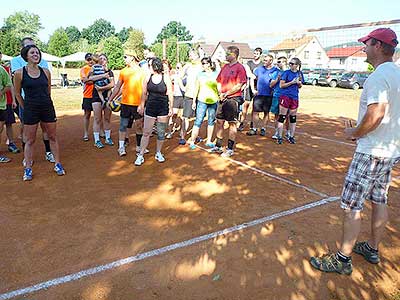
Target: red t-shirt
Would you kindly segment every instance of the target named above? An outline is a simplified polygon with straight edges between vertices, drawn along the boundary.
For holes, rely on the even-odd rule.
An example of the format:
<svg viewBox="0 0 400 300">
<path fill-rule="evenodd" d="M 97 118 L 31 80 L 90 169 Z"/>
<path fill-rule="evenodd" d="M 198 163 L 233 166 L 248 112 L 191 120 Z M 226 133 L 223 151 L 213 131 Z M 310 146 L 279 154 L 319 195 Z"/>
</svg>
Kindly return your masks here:
<svg viewBox="0 0 400 300">
<path fill-rule="evenodd" d="M 12 103 L 12 95 L 11 91 L 7 91 L 6 94 L 6 101 L 7 101 L 6 103 L 7 105 L 11 105 Z M 10 68 L 11 67 L 5 66 L 3 65 L 3 67 L 7 72 L 11 77 Z"/>
<path fill-rule="evenodd" d="M 247 78 L 246 71 L 242 64 L 237 62 L 233 64 L 228 64 L 224 65 L 217 77 L 217 82 L 221 84 L 221 92 L 224 93 L 230 90 L 234 86 L 239 83 L 244 84 L 247 82 Z M 242 91 L 240 90 L 235 93 L 236 94 L 229 95 L 229 98 L 234 97 L 242 96 Z"/>
</svg>

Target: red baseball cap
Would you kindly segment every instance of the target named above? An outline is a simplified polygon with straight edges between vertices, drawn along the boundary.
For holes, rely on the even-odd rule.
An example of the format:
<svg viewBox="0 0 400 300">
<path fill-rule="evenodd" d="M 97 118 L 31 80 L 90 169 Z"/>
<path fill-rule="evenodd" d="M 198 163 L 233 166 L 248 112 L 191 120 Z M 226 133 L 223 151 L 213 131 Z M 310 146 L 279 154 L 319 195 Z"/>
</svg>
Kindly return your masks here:
<svg viewBox="0 0 400 300">
<path fill-rule="evenodd" d="M 359 39 L 358 41 L 364 43 L 368 40 L 372 38 L 374 38 L 385 43 L 394 47 L 396 47 L 398 43 L 397 37 L 395 32 L 392 29 L 388 28 L 379 28 L 371 32 L 366 36 Z"/>
</svg>

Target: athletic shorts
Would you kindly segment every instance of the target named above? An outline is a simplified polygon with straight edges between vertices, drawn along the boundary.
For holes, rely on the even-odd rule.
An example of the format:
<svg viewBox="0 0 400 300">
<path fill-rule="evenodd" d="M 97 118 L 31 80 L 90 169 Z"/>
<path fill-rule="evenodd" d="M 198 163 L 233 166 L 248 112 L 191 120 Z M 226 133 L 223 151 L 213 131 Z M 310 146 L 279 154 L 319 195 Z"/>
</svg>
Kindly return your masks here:
<svg viewBox="0 0 400 300">
<path fill-rule="evenodd" d="M 166 101 L 148 101 L 146 104 L 145 111 L 145 115 L 151 117 L 155 118 L 161 116 L 167 116 L 169 112 L 169 103 Z"/>
<path fill-rule="evenodd" d="M 23 114 L 24 125 L 34 125 L 40 123 L 38 122 L 52 123 L 57 121 L 57 120 L 53 103 L 43 104 L 32 104 L 26 103 L 24 107 Z"/>
<path fill-rule="evenodd" d="M 138 106 L 133 106 L 122 104 L 121 105 L 120 117 L 123 118 L 137 120 L 143 118 L 143 116 L 138 113 L 137 110 Z"/>
<path fill-rule="evenodd" d="M 254 97 L 253 102 L 253 112 L 260 112 L 269 113 L 271 106 L 272 102 L 272 98 L 273 97 L 269 96 L 258 95 Z"/>
<path fill-rule="evenodd" d="M 298 108 L 299 104 L 299 100 L 293 99 L 287 96 L 283 95 L 279 97 L 280 105 L 287 109 L 293 110 Z"/>
<path fill-rule="evenodd" d="M 224 120 L 230 122 L 235 122 L 238 120 L 239 114 L 239 107 L 243 102 L 243 98 L 241 97 L 234 97 L 226 99 L 223 103 L 220 102 L 217 109 L 216 115 L 216 119 Z"/>
<path fill-rule="evenodd" d="M 173 108 L 178 109 L 183 109 L 184 97 L 182 96 L 174 96 L 173 99 Z"/>
<path fill-rule="evenodd" d="M 0 110 L 0 122 L 5 122 L 7 118 L 7 111 L 6 109 L 4 110 Z"/>
<path fill-rule="evenodd" d="M 387 195 L 391 180 L 391 172 L 394 165 L 400 161 L 400 158 L 383 158 L 377 157 L 367 154 L 355 152 L 344 182 L 341 198 L 341 207 L 344 209 L 350 209 L 355 211 L 359 211 L 363 209 L 363 204 L 366 199 L 376 204 L 387 204 Z"/>
<path fill-rule="evenodd" d="M 93 111 L 92 102 L 92 98 L 83 98 L 82 107 L 83 110 Z"/>
<path fill-rule="evenodd" d="M 16 121 L 13 108 L 12 109 L 12 104 L 7 104 L 7 108 L 6 109 L 7 113 L 7 117 L 5 121 L 6 125 L 10 125 L 16 123 Z"/>
<path fill-rule="evenodd" d="M 183 112 L 182 116 L 186 118 L 190 118 L 194 117 L 195 113 L 193 109 L 192 110 L 193 99 L 188 97 L 184 97 L 183 104 Z"/>
<path fill-rule="evenodd" d="M 279 97 L 273 97 L 272 100 L 271 109 L 270 107 L 270 112 L 271 112 L 276 115 L 280 114 L 279 113 Z"/>
</svg>

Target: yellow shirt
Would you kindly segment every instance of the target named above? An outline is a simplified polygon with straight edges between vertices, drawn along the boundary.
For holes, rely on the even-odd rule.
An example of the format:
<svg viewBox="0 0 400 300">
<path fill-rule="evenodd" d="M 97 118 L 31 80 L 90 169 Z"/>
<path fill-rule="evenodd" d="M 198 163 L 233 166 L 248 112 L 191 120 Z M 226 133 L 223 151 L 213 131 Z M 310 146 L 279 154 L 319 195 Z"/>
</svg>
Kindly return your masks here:
<svg viewBox="0 0 400 300">
<path fill-rule="evenodd" d="M 122 69 L 119 76 L 119 80 L 122 84 L 122 95 L 121 104 L 133 106 L 139 106 L 141 102 L 142 92 L 142 85 L 146 75 L 144 71 L 139 67 L 135 65 L 131 67 L 126 67 Z"/>
</svg>

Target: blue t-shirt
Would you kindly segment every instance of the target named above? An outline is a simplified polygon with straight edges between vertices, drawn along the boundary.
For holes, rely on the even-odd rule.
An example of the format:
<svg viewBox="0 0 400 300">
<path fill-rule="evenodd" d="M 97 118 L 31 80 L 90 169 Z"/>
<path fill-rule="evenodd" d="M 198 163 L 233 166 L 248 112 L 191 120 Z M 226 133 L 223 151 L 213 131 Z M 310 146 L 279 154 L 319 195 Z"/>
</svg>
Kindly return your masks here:
<svg viewBox="0 0 400 300">
<path fill-rule="evenodd" d="M 280 81 L 278 81 L 273 88 L 273 97 L 279 97 L 281 94 Z M 272 80 L 276 80 L 278 77 L 279 76 L 283 77 L 282 76 L 284 72 L 284 70 L 277 69 L 277 72 L 273 73 L 272 78 Z"/>
<path fill-rule="evenodd" d="M 274 73 L 276 73 L 279 69 L 275 67 L 268 69 L 264 66 L 259 66 L 252 72 L 256 75 L 257 79 L 257 87 L 258 95 L 263 96 L 269 96 L 272 94 L 272 90 L 270 87 L 270 82 L 273 77 Z"/>
<path fill-rule="evenodd" d="M 297 100 L 298 100 L 299 88 L 297 84 L 293 84 L 288 87 L 284 88 L 281 89 L 281 95 L 284 95 L 292 99 Z M 301 78 L 301 82 L 304 83 L 304 77 L 301 71 L 294 72 L 290 70 L 287 70 L 283 72 L 281 79 L 287 83 L 291 81 L 295 78 L 300 76 Z"/>
</svg>

